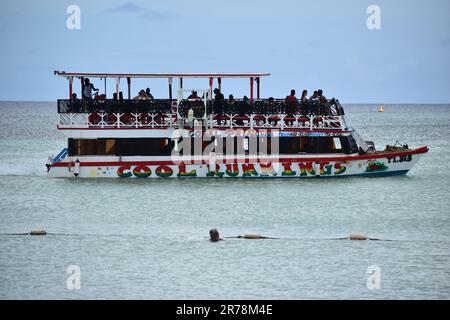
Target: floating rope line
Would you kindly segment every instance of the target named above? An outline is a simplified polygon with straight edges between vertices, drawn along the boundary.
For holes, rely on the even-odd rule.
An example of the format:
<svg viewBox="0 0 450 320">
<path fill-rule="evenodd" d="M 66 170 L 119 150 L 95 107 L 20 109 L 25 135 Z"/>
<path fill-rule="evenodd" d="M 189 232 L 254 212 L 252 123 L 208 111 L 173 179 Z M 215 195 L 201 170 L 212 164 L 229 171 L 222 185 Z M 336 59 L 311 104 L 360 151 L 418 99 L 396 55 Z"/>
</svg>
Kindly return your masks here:
<svg viewBox="0 0 450 320">
<path fill-rule="evenodd" d="M 260 239 L 283 240 L 353 240 L 360 241 L 364 240 L 381 241 L 395 241 L 397 240 L 387 239 L 372 238 L 359 234 L 352 234 L 348 237 L 328 238 L 312 238 L 290 237 L 270 237 L 264 236 L 257 234 L 243 234 L 245 235 L 231 236 L 223 237 L 223 239 L 245 239 L 256 240 Z M 125 236 L 143 236 L 141 235 L 132 235 L 110 234 L 84 234 L 62 233 L 49 233 L 44 230 L 38 229 L 27 233 L 0 233 L 0 236 L 21 236 L 25 235 L 38 236 L 50 235 L 55 236 L 108 236 L 106 237 L 114 236 L 118 237 Z"/>
</svg>

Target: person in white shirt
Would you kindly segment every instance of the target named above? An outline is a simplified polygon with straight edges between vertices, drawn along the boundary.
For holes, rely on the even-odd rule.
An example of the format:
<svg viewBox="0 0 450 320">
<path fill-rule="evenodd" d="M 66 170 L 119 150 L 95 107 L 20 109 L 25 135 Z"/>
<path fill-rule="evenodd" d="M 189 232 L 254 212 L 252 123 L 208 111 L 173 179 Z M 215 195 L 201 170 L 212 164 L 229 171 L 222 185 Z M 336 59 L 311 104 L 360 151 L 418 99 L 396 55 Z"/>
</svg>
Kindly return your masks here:
<svg viewBox="0 0 450 320">
<path fill-rule="evenodd" d="M 92 91 L 99 91 L 99 89 L 96 89 L 92 83 L 91 84 L 89 78 L 85 78 L 84 81 L 83 98 L 84 99 L 92 99 Z"/>
</svg>

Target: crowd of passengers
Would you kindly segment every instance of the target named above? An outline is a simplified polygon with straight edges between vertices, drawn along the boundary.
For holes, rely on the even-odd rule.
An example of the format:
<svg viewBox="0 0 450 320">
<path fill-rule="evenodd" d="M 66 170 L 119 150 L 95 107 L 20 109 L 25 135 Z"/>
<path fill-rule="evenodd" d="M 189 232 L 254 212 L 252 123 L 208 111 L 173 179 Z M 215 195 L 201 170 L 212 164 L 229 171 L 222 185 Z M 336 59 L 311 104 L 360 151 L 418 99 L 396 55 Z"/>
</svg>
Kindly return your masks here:
<svg viewBox="0 0 450 320">
<path fill-rule="evenodd" d="M 298 113 L 305 113 L 300 109 L 307 104 L 320 105 L 324 114 L 331 114 L 332 112 L 329 104 L 327 104 L 327 99 L 324 95 L 321 89 L 315 90 L 309 98 L 307 90 L 303 90 L 299 100 L 296 96 L 296 92 L 293 88 L 289 94 L 284 100 L 286 108 L 285 111 L 288 116 Z M 235 110 L 238 114 L 243 115 L 251 113 L 253 108 L 252 101 L 245 95 L 242 100 L 236 100 L 232 94 L 230 94 L 227 100 L 218 88 L 213 89 L 214 97 L 214 112 L 220 114 L 224 114 L 231 110 Z M 98 89 L 90 82 L 89 78 L 85 78 L 82 93 L 83 100 L 102 100 L 106 99 L 106 95 L 98 95 Z M 133 99 L 135 101 L 144 101 L 153 100 L 154 98 L 150 91 L 150 87 L 145 89 L 147 90 L 141 89 Z M 186 100 L 192 101 L 199 101 L 204 99 L 204 95 L 200 97 L 197 91 L 193 90 Z M 272 96 L 267 99 L 269 108 L 271 104 L 275 104 L 275 100 Z M 121 91 L 118 98 L 115 92 L 114 95 L 114 99 L 124 100 Z M 72 100 L 78 100 L 76 93 L 73 93 Z"/>
</svg>

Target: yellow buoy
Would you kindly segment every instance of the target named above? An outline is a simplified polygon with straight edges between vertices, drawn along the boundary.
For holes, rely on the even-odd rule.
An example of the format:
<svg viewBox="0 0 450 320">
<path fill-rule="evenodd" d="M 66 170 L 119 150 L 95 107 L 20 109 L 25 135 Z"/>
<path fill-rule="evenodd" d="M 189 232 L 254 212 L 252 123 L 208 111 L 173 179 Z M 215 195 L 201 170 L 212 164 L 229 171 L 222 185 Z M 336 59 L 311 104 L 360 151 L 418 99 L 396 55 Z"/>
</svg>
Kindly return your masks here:
<svg viewBox="0 0 450 320">
<path fill-rule="evenodd" d="M 30 235 L 45 235 L 48 233 L 45 230 L 41 229 L 33 229 L 35 230 L 31 230 Z"/>
<path fill-rule="evenodd" d="M 240 236 L 239 237 L 247 239 L 259 239 L 263 238 L 262 236 L 258 234 L 248 233 Z"/>
<path fill-rule="evenodd" d="M 366 240 L 368 239 L 365 235 L 361 234 L 351 234 L 349 238 L 351 240 Z"/>
<path fill-rule="evenodd" d="M 384 112 L 384 108 L 383 105 L 380 105 L 378 112 Z"/>
</svg>

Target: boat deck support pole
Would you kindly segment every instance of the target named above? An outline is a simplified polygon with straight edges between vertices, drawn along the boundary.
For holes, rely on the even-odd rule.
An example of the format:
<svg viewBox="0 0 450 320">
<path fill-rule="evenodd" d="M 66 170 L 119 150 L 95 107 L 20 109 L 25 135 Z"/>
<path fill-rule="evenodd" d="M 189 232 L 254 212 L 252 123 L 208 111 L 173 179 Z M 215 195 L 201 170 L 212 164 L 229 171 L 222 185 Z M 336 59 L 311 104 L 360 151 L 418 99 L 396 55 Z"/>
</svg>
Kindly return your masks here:
<svg viewBox="0 0 450 320">
<path fill-rule="evenodd" d="M 213 88 L 212 90 L 213 84 L 213 79 L 215 78 L 211 77 L 209 79 L 209 83 L 210 89 L 211 99 L 215 98 L 213 96 Z"/>
<path fill-rule="evenodd" d="M 259 101 L 260 97 L 260 77 L 256 77 L 257 91 L 257 98 Z"/>
<path fill-rule="evenodd" d="M 118 101 L 119 99 L 119 88 L 120 78 L 116 78 L 116 95 Z"/>
<path fill-rule="evenodd" d="M 172 101 L 172 78 L 170 77 L 168 78 L 169 90 L 169 100 Z"/>
<path fill-rule="evenodd" d="M 127 77 L 128 93 L 128 98 L 130 101 L 131 97 L 131 78 L 129 77 Z"/>
<path fill-rule="evenodd" d="M 172 78 L 168 78 L 169 80 L 169 100 L 172 101 Z"/>
<path fill-rule="evenodd" d="M 254 85 L 254 78 L 252 77 L 250 77 L 250 102 L 253 103 L 253 93 L 254 89 L 253 91 Z"/>
<path fill-rule="evenodd" d="M 69 77 L 69 99 L 72 99 L 73 89 L 73 77 Z"/>
</svg>

